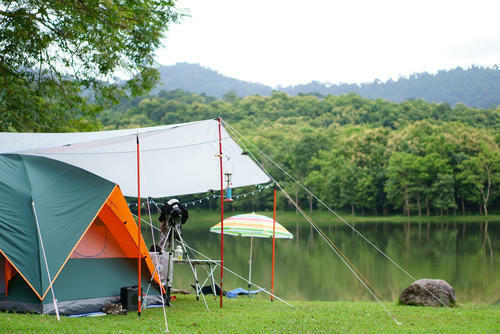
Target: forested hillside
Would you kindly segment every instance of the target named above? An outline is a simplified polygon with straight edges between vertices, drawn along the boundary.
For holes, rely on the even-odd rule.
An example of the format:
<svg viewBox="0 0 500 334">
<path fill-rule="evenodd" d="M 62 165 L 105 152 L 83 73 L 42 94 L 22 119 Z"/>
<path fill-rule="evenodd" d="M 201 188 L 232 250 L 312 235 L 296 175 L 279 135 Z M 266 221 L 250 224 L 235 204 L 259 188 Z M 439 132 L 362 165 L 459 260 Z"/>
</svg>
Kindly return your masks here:
<svg viewBox="0 0 500 334">
<path fill-rule="evenodd" d="M 429 102 L 444 102 L 454 105 L 462 103 L 468 106 L 483 108 L 488 108 L 500 105 L 500 71 L 499 67 L 487 68 L 474 66 L 467 69 L 458 68 L 447 71 L 443 70 L 435 74 L 423 73 L 417 73 L 407 77 L 402 77 L 395 81 L 391 80 L 384 82 L 377 80 L 371 83 L 353 84 L 338 84 L 330 85 L 315 81 L 305 84 L 295 86 L 279 87 L 276 90 L 285 92 L 293 96 L 301 94 L 339 95 L 350 93 L 355 93 L 364 97 L 374 99 L 381 98 L 397 102 L 402 102 L 408 99 L 422 99 Z M 230 91 L 241 97 L 257 94 L 267 96 L 274 90 L 268 86 L 239 80 L 222 75 L 212 70 L 196 64 L 181 63 L 171 66 L 160 66 L 161 82 L 154 92 L 157 93 L 161 90 L 174 90 L 179 89 L 198 94 L 204 94 L 221 98 Z"/>
<path fill-rule="evenodd" d="M 102 114 L 101 121 L 109 129 L 177 123 L 221 117 L 304 183 L 315 193 L 333 207 L 358 214 L 400 213 L 426 215 L 473 212 L 484 213 L 492 209 L 500 209 L 500 109 L 474 109 L 459 104 L 455 107 L 445 104 L 428 103 L 422 100 L 411 100 L 400 103 L 366 99 L 354 94 L 321 98 L 311 95 L 291 96 L 281 92 L 274 92 L 270 97 L 250 96 L 242 99 L 228 93 L 223 100 L 179 91 L 162 91 L 158 95 L 127 101 L 116 109 Z M 265 163 L 275 177 L 286 185 L 289 192 L 295 195 L 303 207 L 314 209 L 317 203 L 291 183 L 269 163 Z M 271 204 L 272 200 L 260 198 L 234 202 L 234 207 L 242 209 L 258 209 Z M 281 197 L 280 206 L 287 207 L 286 201 Z"/>
</svg>

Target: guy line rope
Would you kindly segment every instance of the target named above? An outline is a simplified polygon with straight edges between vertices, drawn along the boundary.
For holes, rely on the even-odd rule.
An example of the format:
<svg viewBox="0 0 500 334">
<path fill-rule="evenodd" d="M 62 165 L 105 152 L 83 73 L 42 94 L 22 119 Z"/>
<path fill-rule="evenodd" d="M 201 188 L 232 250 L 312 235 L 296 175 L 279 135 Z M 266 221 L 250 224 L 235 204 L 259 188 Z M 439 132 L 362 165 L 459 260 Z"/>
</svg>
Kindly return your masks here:
<svg viewBox="0 0 500 334">
<path fill-rule="evenodd" d="M 163 288 L 164 287 L 160 286 L 160 295 L 162 302 L 162 306 L 164 318 L 165 328 L 165 332 L 169 332 L 168 323 L 166 312 L 165 303 L 165 296 L 163 293 Z M 147 201 L 147 205 L 148 213 L 151 229 L 151 233 L 153 245 L 156 245 L 154 234 L 152 220 L 150 205 L 149 199 Z M 151 280 L 154 280 L 155 273 L 157 274 L 160 285 L 162 286 L 160 272 L 156 270 L 159 268 L 160 261 L 158 256 L 155 257 L 156 260 L 155 267 Z M 148 193 L 147 182 L 145 182 L 145 187 L 146 199 L 149 198 Z M 146 298 L 147 296 L 151 285 L 151 281 L 150 281 L 147 288 L 146 293 Z M 143 163 L 143 159 L 140 160 L 141 166 L 141 170 L 144 171 Z M 143 176 L 144 181 L 146 181 L 146 175 Z M 142 237 L 142 231 L 139 231 L 139 232 Z M 140 240 L 138 240 L 138 244 L 140 245 Z M 136 218 L 140 219 L 140 215 Z M 142 210 L 139 207 L 138 210 Z"/>
<path fill-rule="evenodd" d="M 243 140 L 253 147 L 258 152 L 277 168 L 298 185 L 305 191 L 322 205 L 331 213 L 335 216 L 370 245 L 374 248 L 407 276 L 416 282 L 416 278 L 410 274 L 396 262 L 368 239 L 343 218 L 289 173 L 280 166 L 254 144 L 246 138 L 229 124 L 223 120 L 224 125 L 238 142 L 252 158 L 278 186 L 289 200 L 322 237 L 353 273 L 358 278 L 377 301 L 380 301 L 378 299 L 345 261 L 341 255 L 337 252 L 338 248 L 332 243 L 315 223 L 305 214 L 276 181 L 263 166 L 245 144 Z M 423 287 L 429 294 L 447 308 L 452 309 L 447 305 L 438 297 L 426 288 Z M 394 321 L 399 324 L 399 322 L 393 317 Z M 384 308 L 388 312 L 381 302 L 379 302 Z M 332 247 L 333 245 L 337 250 Z"/>
</svg>

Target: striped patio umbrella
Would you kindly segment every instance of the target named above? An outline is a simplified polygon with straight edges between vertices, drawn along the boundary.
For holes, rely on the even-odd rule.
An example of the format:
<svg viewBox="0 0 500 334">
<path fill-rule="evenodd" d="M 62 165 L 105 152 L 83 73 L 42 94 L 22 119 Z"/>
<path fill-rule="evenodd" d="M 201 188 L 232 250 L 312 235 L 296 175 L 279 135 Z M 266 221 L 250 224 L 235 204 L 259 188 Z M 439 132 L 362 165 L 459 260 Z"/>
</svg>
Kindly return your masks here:
<svg viewBox="0 0 500 334">
<path fill-rule="evenodd" d="M 242 214 L 234 216 L 224 220 L 224 235 L 231 235 L 245 237 L 250 237 L 250 249 L 248 289 L 250 291 L 251 283 L 252 251 L 253 237 L 266 238 L 273 238 L 273 219 L 265 216 L 252 213 L 250 214 Z M 275 225 L 275 238 L 292 239 L 293 235 L 280 224 L 276 220 Z M 221 234 L 221 223 L 218 223 L 210 228 L 210 232 Z"/>
</svg>

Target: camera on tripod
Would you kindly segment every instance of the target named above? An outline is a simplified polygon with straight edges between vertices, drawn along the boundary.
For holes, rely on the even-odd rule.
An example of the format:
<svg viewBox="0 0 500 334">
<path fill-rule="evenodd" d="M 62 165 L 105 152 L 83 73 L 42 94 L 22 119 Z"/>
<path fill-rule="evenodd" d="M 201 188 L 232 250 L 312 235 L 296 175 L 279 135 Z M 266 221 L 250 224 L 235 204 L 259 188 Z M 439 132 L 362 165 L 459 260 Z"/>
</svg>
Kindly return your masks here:
<svg viewBox="0 0 500 334">
<path fill-rule="evenodd" d="M 176 199 L 171 199 L 162 207 L 161 212 L 159 219 L 162 224 L 164 223 L 172 226 L 179 225 L 186 223 L 188 216 L 188 212 L 186 208 Z"/>
<path fill-rule="evenodd" d="M 162 235 L 160 245 L 162 251 L 166 248 L 171 248 L 170 241 L 168 235 L 174 236 L 176 234 L 181 234 L 182 230 L 181 228 L 183 224 L 185 224 L 188 219 L 188 210 L 176 199 L 172 199 L 165 203 L 161 210 L 159 221 L 161 222 L 160 229 Z"/>
</svg>

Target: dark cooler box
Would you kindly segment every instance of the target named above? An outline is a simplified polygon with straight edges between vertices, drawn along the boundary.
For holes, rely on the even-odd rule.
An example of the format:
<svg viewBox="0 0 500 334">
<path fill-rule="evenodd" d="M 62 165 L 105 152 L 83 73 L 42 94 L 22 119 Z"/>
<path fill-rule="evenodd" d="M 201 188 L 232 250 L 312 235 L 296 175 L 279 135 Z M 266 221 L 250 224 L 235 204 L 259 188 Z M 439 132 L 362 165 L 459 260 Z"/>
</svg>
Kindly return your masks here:
<svg viewBox="0 0 500 334">
<path fill-rule="evenodd" d="M 130 286 L 126 287 L 122 287 L 120 291 L 120 301 L 124 309 L 128 311 L 132 311 L 137 310 L 138 304 L 138 286 Z"/>
</svg>

